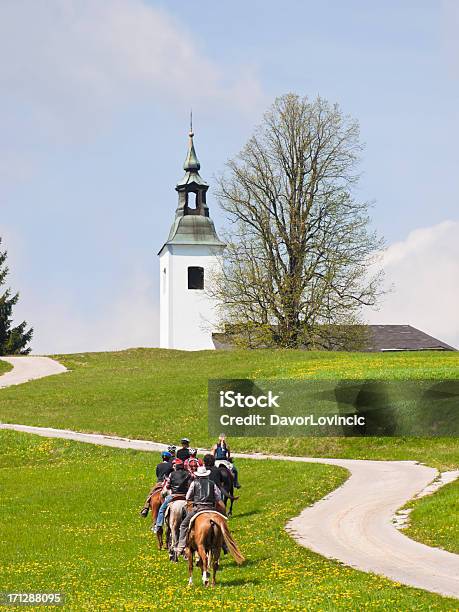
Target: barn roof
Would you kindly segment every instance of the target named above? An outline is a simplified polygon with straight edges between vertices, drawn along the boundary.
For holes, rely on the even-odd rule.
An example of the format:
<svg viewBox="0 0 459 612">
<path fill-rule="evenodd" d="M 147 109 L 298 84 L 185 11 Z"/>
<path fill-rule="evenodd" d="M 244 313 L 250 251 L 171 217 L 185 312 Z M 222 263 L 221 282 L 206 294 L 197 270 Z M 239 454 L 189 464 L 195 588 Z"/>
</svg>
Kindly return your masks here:
<svg viewBox="0 0 459 612">
<path fill-rule="evenodd" d="M 424 350 L 457 350 L 447 344 L 410 325 L 368 325 L 368 347 L 366 350 L 371 351 Z"/>
<path fill-rule="evenodd" d="M 411 351 L 433 350 L 450 351 L 455 351 L 455 348 L 445 343 L 410 325 L 368 325 L 363 327 L 369 332 L 366 335 L 365 346 L 359 350 L 365 352 Z M 216 349 L 226 349 L 231 348 L 231 339 L 226 333 L 213 333 L 213 340 Z"/>
</svg>

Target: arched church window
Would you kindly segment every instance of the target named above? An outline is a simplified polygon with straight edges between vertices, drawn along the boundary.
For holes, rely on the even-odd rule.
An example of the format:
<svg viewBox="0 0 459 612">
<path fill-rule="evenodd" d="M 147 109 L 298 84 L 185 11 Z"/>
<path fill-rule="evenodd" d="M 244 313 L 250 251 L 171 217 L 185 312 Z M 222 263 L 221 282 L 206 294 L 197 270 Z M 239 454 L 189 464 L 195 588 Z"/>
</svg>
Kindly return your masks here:
<svg viewBox="0 0 459 612">
<path fill-rule="evenodd" d="M 204 290 L 204 267 L 190 266 L 188 269 L 188 289 L 199 290 Z"/>
<path fill-rule="evenodd" d="M 193 209 L 193 210 L 197 208 L 198 201 L 198 197 L 197 193 L 193 192 L 188 192 L 187 197 L 187 204 L 188 208 Z"/>
</svg>

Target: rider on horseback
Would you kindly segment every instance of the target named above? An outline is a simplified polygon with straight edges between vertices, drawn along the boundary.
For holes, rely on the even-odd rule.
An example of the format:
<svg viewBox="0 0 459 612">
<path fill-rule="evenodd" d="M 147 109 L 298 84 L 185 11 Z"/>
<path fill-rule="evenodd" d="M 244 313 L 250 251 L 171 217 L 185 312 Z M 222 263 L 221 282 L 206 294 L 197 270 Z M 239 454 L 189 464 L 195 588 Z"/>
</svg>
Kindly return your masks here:
<svg viewBox="0 0 459 612">
<path fill-rule="evenodd" d="M 229 446 L 226 443 L 226 437 L 224 433 L 220 433 L 219 440 L 211 449 L 211 453 L 215 458 L 215 464 L 218 468 L 220 462 L 224 462 L 227 466 L 232 471 L 234 480 L 234 488 L 240 488 L 241 486 L 238 480 L 238 472 L 232 460 Z"/>
<path fill-rule="evenodd" d="M 140 513 L 142 517 L 146 518 L 148 516 L 150 500 L 153 493 L 157 488 L 157 484 L 160 482 L 163 482 L 172 471 L 173 470 L 173 466 L 171 462 L 172 456 L 169 451 L 163 451 L 161 454 L 162 461 L 156 466 L 156 476 L 157 480 L 156 483 L 151 490 Z"/>
<path fill-rule="evenodd" d="M 169 451 L 165 451 L 161 453 L 162 461 L 157 465 L 155 471 L 157 479 L 157 482 L 163 482 L 172 471 L 173 470 L 172 457 L 171 453 Z"/>
<path fill-rule="evenodd" d="M 155 526 L 153 530 L 155 534 L 163 525 L 165 512 L 170 502 L 173 501 L 175 495 L 180 494 L 186 494 L 190 483 L 190 475 L 184 468 L 183 460 L 177 459 L 173 460 L 174 469 L 164 483 L 164 490 L 169 492 L 159 510 Z"/>
<path fill-rule="evenodd" d="M 181 460 L 183 461 L 187 460 L 190 456 L 190 451 L 189 447 L 190 441 L 188 438 L 185 437 L 181 439 L 181 441 L 182 447 L 177 450 L 176 453 L 176 457 Z"/>
<path fill-rule="evenodd" d="M 215 466 L 215 457 L 211 454 L 206 454 L 203 459 L 205 468 L 210 471 L 209 477 L 221 490 L 222 484 L 222 478 L 220 470 Z"/>
<path fill-rule="evenodd" d="M 185 470 L 189 472 L 193 478 L 198 467 L 203 465 L 202 460 L 196 457 L 197 449 L 193 449 L 189 448 L 190 456 L 184 463 Z"/>
<path fill-rule="evenodd" d="M 169 445 L 167 449 L 167 451 L 171 454 L 172 460 L 176 458 L 176 453 L 177 447 L 174 445 Z"/>
<path fill-rule="evenodd" d="M 217 502 L 221 500 L 221 494 L 219 489 L 212 480 L 209 479 L 210 471 L 203 466 L 199 466 L 195 474 L 196 478 L 192 482 L 186 495 L 186 500 L 192 502 L 192 508 L 182 522 L 180 528 L 180 535 L 178 544 L 176 550 L 177 555 L 182 554 L 186 545 L 187 533 L 190 522 L 193 516 L 199 512 L 207 510 L 215 510 Z"/>
</svg>

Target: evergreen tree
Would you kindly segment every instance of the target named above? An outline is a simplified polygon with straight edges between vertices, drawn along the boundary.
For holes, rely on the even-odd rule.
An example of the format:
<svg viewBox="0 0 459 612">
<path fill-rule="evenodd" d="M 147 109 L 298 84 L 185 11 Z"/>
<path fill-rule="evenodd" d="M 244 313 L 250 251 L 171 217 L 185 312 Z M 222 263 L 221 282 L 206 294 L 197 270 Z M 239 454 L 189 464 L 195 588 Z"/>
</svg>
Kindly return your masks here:
<svg viewBox="0 0 459 612">
<path fill-rule="evenodd" d="M 19 293 L 12 294 L 11 289 L 7 288 L 2 294 L 0 291 L 0 355 L 14 355 L 20 354 L 25 355 L 29 353 L 31 348 L 26 346 L 30 343 L 33 333 L 33 328 L 26 329 L 28 324 L 24 321 L 15 327 L 12 327 L 12 315 L 13 307 L 17 304 L 19 297 Z M 0 289 L 4 283 L 9 271 L 6 265 L 7 251 L 0 251 Z M 0 237 L 0 246 L 2 241 Z"/>
</svg>

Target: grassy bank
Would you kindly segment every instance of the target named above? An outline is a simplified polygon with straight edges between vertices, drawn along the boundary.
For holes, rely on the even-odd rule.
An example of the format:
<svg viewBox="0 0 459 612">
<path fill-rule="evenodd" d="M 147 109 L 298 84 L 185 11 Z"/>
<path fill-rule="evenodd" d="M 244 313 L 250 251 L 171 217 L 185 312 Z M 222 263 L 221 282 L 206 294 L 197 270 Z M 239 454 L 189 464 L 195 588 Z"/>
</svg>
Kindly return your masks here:
<svg viewBox="0 0 459 612">
<path fill-rule="evenodd" d="M 407 536 L 431 546 L 439 547 L 459 555 L 459 481 L 455 481 L 443 487 L 433 495 L 422 498 L 411 503 L 407 507 L 413 508 L 410 518 L 410 527 L 403 531 Z"/>
<path fill-rule="evenodd" d="M 192 444 L 207 447 L 213 442 L 207 435 L 207 382 L 209 378 L 332 378 L 430 379 L 457 378 L 459 371 L 459 353 L 449 352 L 395 353 L 378 354 L 311 352 L 289 350 L 269 351 L 204 351 L 195 353 L 154 349 L 136 349 L 112 353 L 93 353 L 57 356 L 59 360 L 69 368 L 70 372 L 1 391 L 0 397 L 0 421 L 57 427 L 173 442 L 185 435 L 191 438 Z M 243 438 L 231 440 L 233 449 L 247 451 L 255 450 L 301 455 L 388 459 L 414 459 L 445 469 L 459 466 L 459 445 L 452 439 L 420 439 L 408 438 L 328 438 L 280 439 Z"/>
<path fill-rule="evenodd" d="M 196 585 L 192 590 L 186 587 L 186 563 L 172 564 L 155 548 L 148 522 L 138 517 L 138 510 L 149 487 L 154 458 L 151 454 L 105 448 L 8 432 L 0 432 L 0 476 L 3 502 L 0 509 L 0 591 L 63 591 L 67 598 L 67 610 L 174 609 L 284 610 L 454 610 L 457 602 L 419 590 L 397 585 L 388 580 L 356 571 L 321 557 L 296 545 L 284 530 L 285 521 L 339 485 L 346 476 L 345 470 L 325 465 L 239 461 L 244 478 L 244 491 L 235 506 L 235 516 L 229 524 L 248 562 L 239 569 L 228 557 L 223 560 L 219 586 L 213 590 Z"/>
<path fill-rule="evenodd" d="M 12 368 L 12 366 L 8 363 L 0 359 L 0 375 L 5 373 L 11 370 Z"/>
</svg>

